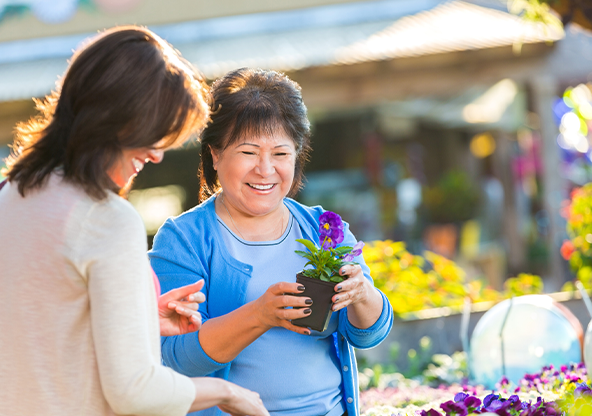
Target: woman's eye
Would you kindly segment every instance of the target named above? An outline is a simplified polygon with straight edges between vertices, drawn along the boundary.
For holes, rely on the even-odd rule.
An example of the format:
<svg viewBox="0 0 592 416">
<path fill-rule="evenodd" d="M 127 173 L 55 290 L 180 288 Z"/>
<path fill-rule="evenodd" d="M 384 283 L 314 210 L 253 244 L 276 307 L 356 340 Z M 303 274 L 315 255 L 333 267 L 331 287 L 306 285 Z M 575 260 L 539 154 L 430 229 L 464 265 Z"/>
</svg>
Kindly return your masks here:
<svg viewBox="0 0 592 416">
<path fill-rule="evenodd" d="M 243 154 L 248 155 L 255 155 L 255 154 L 254 152 L 246 151 L 242 151 Z"/>
<path fill-rule="evenodd" d="M 287 153 L 283 152 L 285 153 L 277 153 L 274 155 L 279 156 L 285 156 L 289 154 Z"/>
</svg>

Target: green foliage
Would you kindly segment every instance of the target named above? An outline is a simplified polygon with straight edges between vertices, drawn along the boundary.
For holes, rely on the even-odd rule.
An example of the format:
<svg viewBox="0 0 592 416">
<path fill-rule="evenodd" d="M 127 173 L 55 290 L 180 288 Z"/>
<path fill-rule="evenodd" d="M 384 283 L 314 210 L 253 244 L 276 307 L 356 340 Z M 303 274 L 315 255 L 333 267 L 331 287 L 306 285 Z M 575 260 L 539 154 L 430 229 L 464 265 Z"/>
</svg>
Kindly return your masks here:
<svg viewBox="0 0 592 416">
<path fill-rule="evenodd" d="M 344 280 L 339 274 L 339 270 L 343 265 L 356 263 L 342 261 L 342 257 L 352 251 L 352 247 L 345 246 L 327 249 L 317 248 L 311 241 L 304 239 L 295 240 L 303 244 L 308 250 L 308 252 L 298 250 L 295 252 L 308 260 L 304 267 L 311 266 L 314 268 L 303 269 L 302 273 L 308 277 L 318 279 L 323 281 L 340 283 Z"/>
<path fill-rule="evenodd" d="M 423 188 L 423 206 L 430 221 L 441 223 L 457 222 L 469 220 L 474 217 L 480 200 L 480 192 L 470 179 L 467 173 L 459 170 L 451 170 L 442 177 L 435 186 Z"/>
</svg>

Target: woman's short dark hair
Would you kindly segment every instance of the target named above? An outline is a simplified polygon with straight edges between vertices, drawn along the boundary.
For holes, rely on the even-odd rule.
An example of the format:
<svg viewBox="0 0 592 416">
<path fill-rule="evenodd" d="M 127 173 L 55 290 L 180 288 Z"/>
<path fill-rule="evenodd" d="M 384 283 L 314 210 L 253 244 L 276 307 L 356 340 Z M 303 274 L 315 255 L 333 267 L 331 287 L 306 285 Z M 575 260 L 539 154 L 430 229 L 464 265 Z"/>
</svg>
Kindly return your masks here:
<svg viewBox="0 0 592 416">
<path fill-rule="evenodd" d="M 120 156 L 123 149 L 157 146 L 162 149 L 181 144 L 193 135 L 198 135 L 207 122 L 209 107 L 207 100 L 207 87 L 202 78 L 171 46 L 148 29 L 134 26 L 112 28 L 100 34 L 87 45 L 75 53 L 61 83 L 56 90 L 42 100 L 36 100 L 39 116 L 18 125 L 12 154 L 7 160 L 7 176 L 10 181 L 17 181 L 20 195 L 33 188 L 43 186 L 49 174 L 57 168 L 62 168 L 65 179 L 81 186 L 92 198 L 101 199 L 106 196 L 106 190 L 120 191 L 106 172 Z"/>
<path fill-rule="evenodd" d="M 269 70 L 242 68 L 231 72 L 214 82 L 211 88 L 211 108 L 210 121 L 201 136 L 201 158 L 199 171 L 200 181 L 200 200 L 202 201 L 215 193 L 219 190 L 218 176 L 213 166 L 212 149 L 222 151 L 239 140 L 249 136 L 272 135 L 282 129 L 294 142 L 296 150 L 295 176 L 288 196 L 294 196 L 302 186 L 304 165 L 310 152 L 310 125 L 307 115 L 307 110 L 302 99 L 300 86 L 283 74 Z"/>
</svg>

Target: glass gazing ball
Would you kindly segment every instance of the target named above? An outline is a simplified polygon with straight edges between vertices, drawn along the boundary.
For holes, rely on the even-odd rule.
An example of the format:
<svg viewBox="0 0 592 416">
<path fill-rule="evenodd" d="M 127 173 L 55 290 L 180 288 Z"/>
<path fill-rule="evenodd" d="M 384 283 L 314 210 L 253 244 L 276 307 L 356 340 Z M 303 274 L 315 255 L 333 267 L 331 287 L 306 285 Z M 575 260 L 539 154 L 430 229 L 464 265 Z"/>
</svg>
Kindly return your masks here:
<svg viewBox="0 0 592 416">
<path fill-rule="evenodd" d="M 588 374 L 592 374 L 592 322 L 591 320 L 587 327 L 584 342 L 584 360 Z"/>
<path fill-rule="evenodd" d="M 469 360 L 471 380 L 492 390 L 504 375 L 515 384 L 528 373 L 539 373 L 544 366 L 552 364 L 556 367 L 573 362 L 580 362 L 582 357 L 582 346 L 583 330 L 578 320 L 569 310 L 546 295 L 527 295 L 505 300 L 488 310 L 478 322 L 471 337 Z"/>
</svg>

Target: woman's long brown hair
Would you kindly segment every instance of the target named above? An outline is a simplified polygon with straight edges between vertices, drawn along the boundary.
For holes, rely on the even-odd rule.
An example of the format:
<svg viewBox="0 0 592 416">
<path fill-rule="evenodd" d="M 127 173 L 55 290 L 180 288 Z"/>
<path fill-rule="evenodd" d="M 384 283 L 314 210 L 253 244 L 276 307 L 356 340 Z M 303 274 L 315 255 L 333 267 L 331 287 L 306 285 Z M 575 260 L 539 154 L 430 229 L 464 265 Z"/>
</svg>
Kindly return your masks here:
<svg viewBox="0 0 592 416">
<path fill-rule="evenodd" d="M 18 125 L 12 154 L 8 157 L 6 175 L 10 182 L 16 181 L 20 193 L 24 196 L 30 189 L 42 187 L 51 172 L 60 167 L 66 180 L 81 186 L 92 198 L 104 199 L 107 190 L 119 190 L 106 173 L 124 149 L 156 146 L 166 148 L 181 144 L 192 136 L 197 136 L 206 124 L 209 112 L 206 85 L 199 74 L 171 46 L 147 29 L 133 26 L 115 28 L 102 33 L 89 44 L 74 54 L 68 69 L 56 90 L 42 100 L 36 100 L 39 116 Z"/>
</svg>

